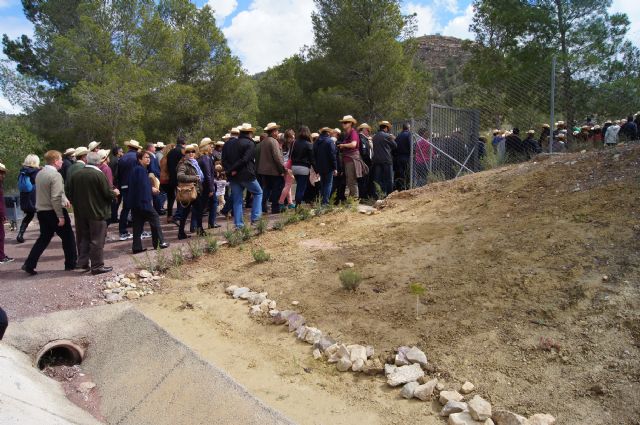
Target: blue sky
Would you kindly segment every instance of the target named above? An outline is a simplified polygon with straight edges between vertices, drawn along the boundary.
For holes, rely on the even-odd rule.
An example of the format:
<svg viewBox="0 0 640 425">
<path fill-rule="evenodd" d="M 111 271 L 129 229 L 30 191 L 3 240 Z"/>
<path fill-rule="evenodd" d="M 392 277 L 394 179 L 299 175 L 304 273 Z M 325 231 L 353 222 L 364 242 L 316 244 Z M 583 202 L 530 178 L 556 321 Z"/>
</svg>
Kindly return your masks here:
<svg viewBox="0 0 640 425">
<path fill-rule="evenodd" d="M 227 38 L 230 48 L 241 59 L 246 70 L 250 73 L 259 72 L 277 64 L 283 59 L 299 51 L 302 46 L 313 44 L 313 33 L 310 16 L 314 8 L 313 0 L 193 0 L 200 7 L 207 3 L 215 10 L 218 23 Z M 406 0 L 401 3 L 404 13 L 417 13 L 418 35 L 439 33 L 462 38 L 471 38 L 468 28 L 472 17 L 471 0 Z M 0 35 L 5 33 L 14 38 L 22 34 L 32 35 L 33 31 L 31 24 L 24 17 L 20 0 L 0 0 Z M 640 47 L 640 14 L 635 0 L 613 0 L 612 12 L 622 11 L 627 13 L 632 23 L 629 37 Z M 0 111 L 19 112 L 0 92 Z M 0 52 L 0 59 L 5 57 Z"/>
</svg>

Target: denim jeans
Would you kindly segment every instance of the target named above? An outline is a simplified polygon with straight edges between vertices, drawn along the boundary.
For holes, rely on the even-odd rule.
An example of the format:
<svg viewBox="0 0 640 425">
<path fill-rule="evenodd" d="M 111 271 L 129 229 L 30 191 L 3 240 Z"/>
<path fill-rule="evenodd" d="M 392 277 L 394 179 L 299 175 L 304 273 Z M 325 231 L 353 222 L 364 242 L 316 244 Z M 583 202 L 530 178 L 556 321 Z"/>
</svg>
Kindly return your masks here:
<svg viewBox="0 0 640 425">
<path fill-rule="evenodd" d="M 386 196 L 393 191 L 393 168 L 392 164 L 373 164 L 373 175 L 374 181 L 378 184 Z"/>
<path fill-rule="evenodd" d="M 262 216 L 262 190 L 257 180 L 255 179 L 249 182 L 230 181 L 230 185 L 231 189 L 233 206 L 234 224 L 236 228 L 240 228 L 244 227 L 243 210 L 243 194 L 244 188 L 253 195 L 251 215 L 251 222 L 254 223 Z"/>
<path fill-rule="evenodd" d="M 309 175 L 295 175 L 296 185 L 295 197 L 295 201 L 296 207 L 302 203 L 309 179 Z"/>
<path fill-rule="evenodd" d="M 209 227 L 213 227 L 216 223 L 217 212 L 218 206 L 218 199 L 214 192 L 213 196 L 209 197 L 207 194 L 209 200 L 207 200 L 209 208 L 208 221 L 208 223 Z"/>
<path fill-rule="evenodd" d="M 328 205 L 331 196 L 333 184 L 333 171 L 328 172 L 320 174 L 321 182 L 320 180 L 321 190 L 322 205 Z"/>
</svg>

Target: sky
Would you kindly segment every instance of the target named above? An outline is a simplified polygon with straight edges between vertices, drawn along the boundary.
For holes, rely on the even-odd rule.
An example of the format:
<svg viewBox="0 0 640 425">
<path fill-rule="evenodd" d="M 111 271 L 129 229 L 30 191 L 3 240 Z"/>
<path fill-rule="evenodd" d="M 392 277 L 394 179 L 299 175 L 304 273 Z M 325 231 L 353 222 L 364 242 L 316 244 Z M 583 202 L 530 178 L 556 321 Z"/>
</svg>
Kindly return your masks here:
<svg viewBox="0 0 640 425">
<path fill-rule="evenodd" d="M 302 47 L 313 43 L 313 31 L 311 21 L 311 14 L 314 9 L 313 0 L 193 0 L 199 8 L 208 3 L 215 12 L 215 16 L 227 39 L 232 52 L 240 58 L 246 70 L 251 74 L 263 71 L 279 63 L 285 58 L 299 52 Z M 472 18 L 471 0 L 406 0 L 402 2 L 403 13 L 417 13 L 417 35 L 433 34 L 437 33 L 467 39 L 473 38 L 468 28 Z M 10 38 L 15 38 L 23 34 L 32 35 L 33 31 L 32 25 L 24 17 L 20 0 L 0 0 L 0 34 L 8 34 Z M 640 47 L 640 14 L 635 0 L 614 0 L 610 12 L 626 12 L 631 22 L 631 26 L 628 37 Z M 0 111 L 15 113 L 21 111 L 12 105 L 0 94 Z M 5 57 L 0 52 L 0 59 Z"/>
</svg>

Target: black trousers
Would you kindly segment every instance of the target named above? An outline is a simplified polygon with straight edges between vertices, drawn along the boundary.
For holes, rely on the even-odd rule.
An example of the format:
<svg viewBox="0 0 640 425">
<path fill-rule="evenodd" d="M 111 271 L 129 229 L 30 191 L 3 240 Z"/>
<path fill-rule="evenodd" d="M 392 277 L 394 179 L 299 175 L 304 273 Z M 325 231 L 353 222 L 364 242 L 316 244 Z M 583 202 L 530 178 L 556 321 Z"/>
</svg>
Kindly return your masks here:
<svg viewBox="0 0 640 425">
<path fill-rule="evenodd" d="M 74 269 L 77 261 L 77 252 L 74 233 L 71 224 L 70 218 L 66 209 L 63 209 L 65 224 L 61 227 L 58 226 L 58 218 L 53 210 L 37 212 L 37 216 L 40 226 L 40 234 L 31 250 L 29 255 L 23 266 L 31 270 L 36 269 L 39 259 L 48 246 L 55 233 L 62 241 L 62 245 L 65 258 L 65 269 Z"/>
<path fill-rule="evenodd" d="M 24 212 L 24 216 L 20 227 L 19 232 L 22 233 L 26 232 L 28 226 L 33 219 L 35 215 L 35 211 Z"/>
<path fill-rule="evenodd" d="M 267 207 L 269 202 L 271 202 L 271 214 L 277 214 L 280 212 L 279 201 L 280 195 L 284 187 L 284 178 L 281 176 L 263 175 L 262 178 L 263 200 L 263 210 L 264 212 L 268 211 Z"/>
<path fill-rule="evenodd" d="M 4 310 L 0 307 L 0 340 L 2 340 L 7 327 L 8 327 L 8 319 L 6 314 Z"/>
<path fill-rule="evenodd" d="M 167 185 L 162 185 L 160 186 L 164 186 L 163 189 L 166 194 L 167 200 L 166 211 L 167 209 L 167 217 L 172 217 L 173 215 L 173 209 L 176 198 L 176 186 L 171 184 L 165 184 Z"/>
<path fill-rule="evenodd" d="M 143 228 L 145 222 L 149 222 L 150 228 L 151 228 L 153 249 L 156 249 L 160 244 L 164 243 L 164 239 L 161 227 L 158 213 L 154 210 L 132 210 L 133 222 L 133 239 L 132 250 L 135 252 L 143 250 L 141 237 Z"/>
</svg>

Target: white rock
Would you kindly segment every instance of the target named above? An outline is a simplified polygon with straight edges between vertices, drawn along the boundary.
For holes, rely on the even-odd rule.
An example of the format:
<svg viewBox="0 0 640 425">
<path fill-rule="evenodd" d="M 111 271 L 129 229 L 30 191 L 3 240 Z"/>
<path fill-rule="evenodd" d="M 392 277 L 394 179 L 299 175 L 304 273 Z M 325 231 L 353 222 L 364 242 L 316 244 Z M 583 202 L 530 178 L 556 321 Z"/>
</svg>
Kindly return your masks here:
<svg viewBox="0 0 640 425">
<path fill-rule="evenodd" d="M 295 306 L 299 305 L 299 301 L 295 301 L 295 300 L 291 302 L 291 305 Z"/>
<path fill-rule="evenodd" d="M 398 348 L 397 353 L 395 357 L 395 365 L 398 366 L 403 366 L 411 364 L 411 363 L 406 357 L 406 353 L 410 350 L 409 347 L 403 346 Z"/>
<path fill-rule="evenodd" d="M 403 386 L 402 390 L 401 391 L 401 396 L 405 398 L 406 399 L 410 399 L 414 397 L 414 393 L 415 389 L 419 386 L 417 382 L 413 381 L 414 382 L 409 382 Z"/>
<path fill-rule="evenodd" d="M 337 367 L 338 371 L 342 372 L 346 372 L 347 371 L 352 367 L 352 363 L 348 358 L 344 357 L 343 357 L 339 359 L 337 363 Z"/>
<path fill-rule="evenodd" d="M 260 307 L 260 306 L 255 305 L 250 307 L 250 315 L 256 317 L 254 316 L 259 316 L 263 313 Z"/>
<path fill-rule="evenodd" d="M 138 276 L 143 279 L 150 278 L 154 275 L 153 274 L 147 270 L 141 270 L 138 272 Z"/>
<path fill-rule="evenodd" d="M 460 393 L 461 392 L 463 394 L 468 394 L 474 391 L 475 389 L 475 387 L 471 382 L 467 381 L 462 385 Z"/>
<path fill-rule="evenodd" d="M 241 295 L 249 292 L 250 290 L 249 288 L 245 287 L 241 287 L 235 289 L 232 294 L 233 298 L 237 299 L 240 298 Z"/>
<path fill-rule="evenodd" d="M 345 268 L 354 268 L 355 266 L 356 265 L 352 262 L 345 262 L 344 265 Z"/>
<path fill-rule="evenodd" d="M 246 300 L 248 300 L 257 293 L 253 291 L 247 291 L 249 292 L 242 293 L 239 297 L 239 299 Z"/>
<path fill-rule="evenodd" d="M 123 285 L 130 285 L 132 280 L 126 277 L 122 277 L 124 278 L 120 279 L 120 283 Z"/>
<path fill-rule="evenodd" d="M 360 372 L 364 370 L 365 365 L 365 361 L 363 361 L 363 360 L 359 358 L 352 362 L 352 371 L 355 372 Z"/>
<path fill-rule="evenodd" d="M 322 337 L 322 331 L 316 328 L 312 327 L 308 327 L 305 336 L 304 341 L 310 344 L 314 344 L 319 341 Z"/>
<path fill-rule="evenodd" d="M 326 351 L 329 347 L 337 343 L 336 342 L 335 340 L 329 336 L 323 335 L 323 337 L 315 344 L 316 348 L 320 349 L 321 353 L 322 352 Z"/>
<path fill-rule="evenodd" d="M 306 337 L 307 330 L 308 328 L 306 326 L 302 325 L 295 330 L 296 337 L 300 340 L 304 340 L 305 336 Z"/>
<path fill-rule="evenodd" d="M 372 358 L 375 354 L 375 352 L 374 347 L 370 346 L 366 346 L 366 355 L 368 359 Z"/>
<path fill-rule="evenodd" d="M 468 403 L 469 412 L 474 419 L 478 421 L 484 421 L 492 417 L 492 407 L 490 403 L 478 395 L 475 395 Z"/>
<path fill-rule="evenodd" d="M 89 393 L 92 389 L 96 387 L 96 384 L 93 382 L 81 382 L 78 387 L 78 391 L 82 393 Z"/>
<path fill-rule="evenodd" d="M 388 385 L 392 386 L 396 386 L 410 382 L 415 381 L 424 376 L 424 372 L 419 364 L 411 364 L 413 365 L 403 366 L 399 367 L 387 376 L 387 381 Z"/>
<path fill-rule="evenodd" d="M 442 405 L 447 405 L 445 404 L 452 400 L 455 401 L 461 401 L 463 400 L 463 396 L 459 393 L 456 391 L 441 391 L 439 396 L 439 400 Z"/>
<path fill-rule="evenodd" d="M 454 413 L 449 416 L 448 425 L 484 425 L 484 422 L 474 420 L 468 412 L 461 412 L 459 413 Z"/>
<path fill-rule="evenodd" d="M 257 305 L 261 304 L 262 303 L 267 300 L 267 296 L 263 293 L 254 293 L 247 297 L 247 299 L 250 304 Z"/>
<path fill-rule="evenodd" d="M 107 303 L 113 303 L 117 302 L 122 301 L 122 297 L 120 294 L 116 294 L 112 293 L 113 294 L 108 294 L 105 299 Z"/>
<path fill-rule="evenodd" d="M 440 416 L 446 417 L 454 413 L 467 412 L 468 408 L 467 403 L 450 400 L 452 401 L 447 402 L 441 411 Z"/>
<path fill-rule="evenodd" d="M 528 425 L 554 425 L 556 424 L 556 420 L 552 415 L 548 414 L 536 414 L 528 418 Z"/>
<path fill-rule="evenodd" d="M 136 291 L 127 291 L 125 295 L 126 298 L 131 300 L 140 298 L 140 294 Z"/>
<path fill-rule="evenodd" d="M 529 425 L 528 420 L 524 417 L 508 411 L 500 410 L 493 413 L 492 418 L 496 425 Z"/>
<path fill-rule="evenodd" d="M 364 362 L 363 363 L 367 360 L 366 349 L 364 346 L 358 345 L 351 345 L 346 348 L 349 350 L 350 354 L 350 360 L 353 362 L 359 359 L 360 359 Z"/>
<path fill-rule="evenodd" d="M 439 382 L 438 383 L 436 386 L 436 390 L 439 391 L 445 390 L 444 389 L 444 384 L 443 384 Z"/>
<path fill-rule="evenodd" d="M 396 371 L 398 367 L 394 365 L 389 364 L 385 364 L 384 367 L 384 372 L 386 376 Z"/>
<path fill-rule="evenodd" d="M 423 366 L 427 366 L 427 357 L 423 351 L 422 351 L 415 346 L 411 348 L 406 352 L 405 357 L 412 363 L 418 363 Z"/>
<path fill-rule="evenodd" d="M 269 310 L 269 313 L 270 317 L 274 318 L 280 314 L 280 311 L 275 309 L 271 310 Z"/>
<path fill-rule="evenodd" d="M 270 310 L 274 310 L 277 308 L 277 304 L 276 301 L 272 300 L 270 300 L 269 304 L 269 308 Z"/>
<path fill-rule="evenodd" d="M 232 295 L 237 288 L 238 290 L 238 286 L 236 285 L 231 285 L 226 288 L 225 291 L 227 294 Z"/>
<path fill-rule="evenodd" d="M 320 350 L 317 348 L 313 350 L 312 354 L 314 358 L 315 359 L 317 360 L 322 358 L 322 354 Z"/>
<path fill-rule="evenodd" d="M 417 387 L 414 394 L 415 397 L 423 401 L 426 401 L 432 398 L 435 387 L 437 384 L 437 378 L 429 381 L 424 384 Z"/>
</svg>

